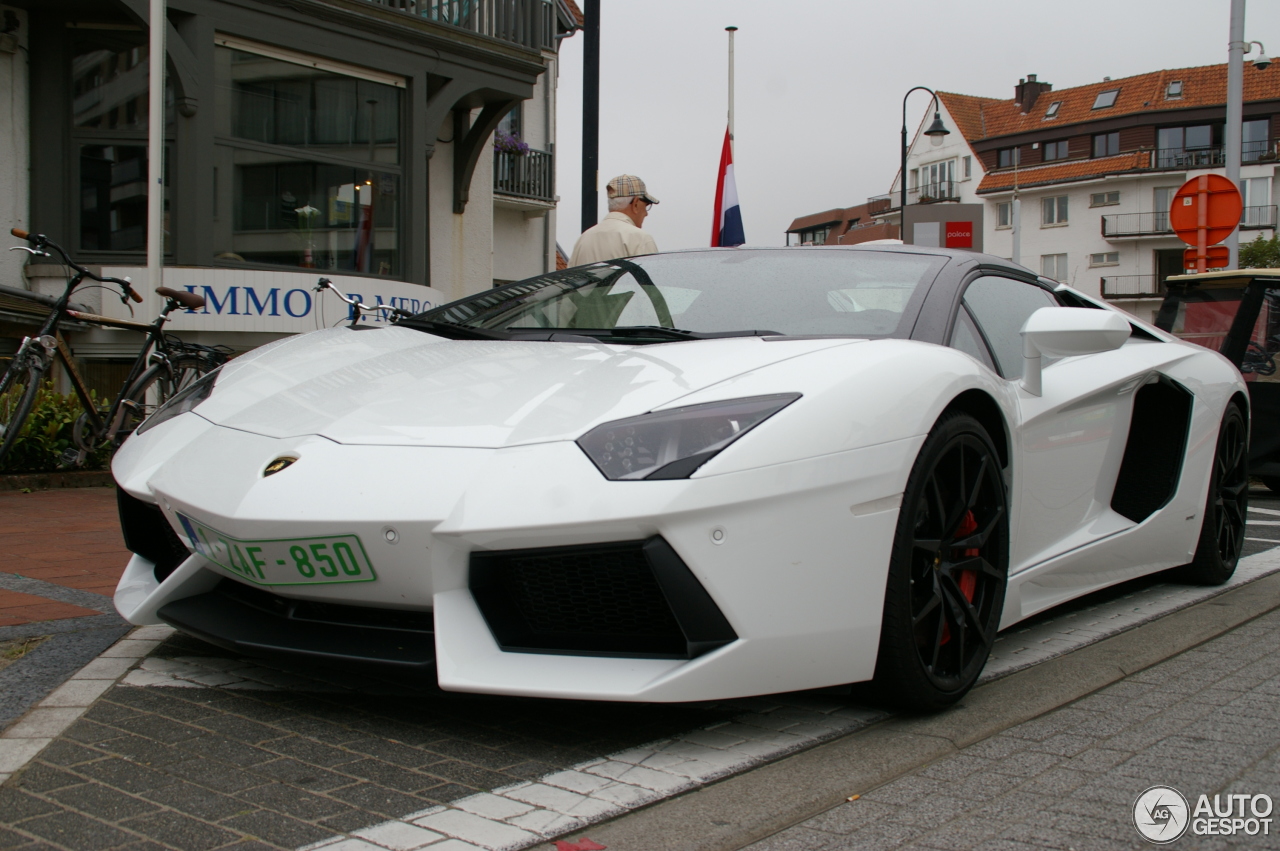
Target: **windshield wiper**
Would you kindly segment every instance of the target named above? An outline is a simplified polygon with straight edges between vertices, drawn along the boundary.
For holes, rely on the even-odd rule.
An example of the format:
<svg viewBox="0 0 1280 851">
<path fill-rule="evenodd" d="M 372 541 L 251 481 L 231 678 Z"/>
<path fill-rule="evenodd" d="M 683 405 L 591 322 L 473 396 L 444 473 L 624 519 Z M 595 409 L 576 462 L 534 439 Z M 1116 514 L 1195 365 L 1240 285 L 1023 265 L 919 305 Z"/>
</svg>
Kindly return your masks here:
<svg viewBox="0 0 1280 851">
<path fill-rule="evenodd" d="M 395 324 L 399 327 L 406 327 L 454 340 L 510 340 L 512 336 L 502 331 L 483 329 L 438 320 L 426 319 L 420 315 L 410 318 L 401 319 Z"/>
<path fill-rule="evenodd" d="M 608 338 L 630 340 L 637 340 L 657 338 L 664 340 L 697 340 L 759 336 L 776 336 L 778 332 L 767 330 L 744 330 L 713 332 L 698 332 L 662 326 L 619 326 L 614 328 L 602 329 L 562 329 L 570 333 L 598 338 Z"/>
<path fill-rule="evenodd" d="M 713 332 L 698 332 L 662 326 L 621 326 L 613 328 L 586 329 L 570 328 L 512 328 L 504 330 L 485 329 L 438 320 L 426 319 L 420 315 L 410 318 L 401 319 L 395 324 L 454 340 L 510 340 L 559 342 L 618 341 L 641 343 L 761 336 L 778 336 L 778 332 L 767 330 L 748 330 Z"/>
</svg>

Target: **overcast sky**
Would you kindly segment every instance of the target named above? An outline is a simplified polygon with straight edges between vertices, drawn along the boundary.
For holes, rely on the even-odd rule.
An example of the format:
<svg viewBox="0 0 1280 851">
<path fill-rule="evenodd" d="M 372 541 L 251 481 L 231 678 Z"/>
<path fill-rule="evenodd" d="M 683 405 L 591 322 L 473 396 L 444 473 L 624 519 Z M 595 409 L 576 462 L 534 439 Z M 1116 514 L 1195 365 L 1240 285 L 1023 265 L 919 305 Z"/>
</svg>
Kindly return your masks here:
<svg viewBox="0 0 1280 851">
<path fill-rule="evenodd" d="M 903 3 L 839 0 L 601 0 L 600 217 L 605 213 L 604 182 L 618 173 L 638 174 L 661 201 L 644 225 L 663 250 L 709 245 L 716 174 L 727 118 L 727 25 L 736 25 L 735 169 L 747 244 L 781 245 L 789 222 L 801 215 L 863 203 L 868 197 L 888 192 L 898 166 L 902 97 L 913 85 L 1010 100 L 1019 77 L 1034 73 L 1058 89 L 1156 70 L 1226 62 L 1230 0 L 1073 0 L 1069 3 L 930 0 Z M 581 110 L 583 34 L 562 42 L 558 114 L 558 240 L 570 253 L 580 231 Z M 1280 2 L 1248 0 L 1245 39 L 1261 41 L 1280 55 Z M 912 134 L 930 100 L 926 93 L 914 93 L 908 104 L 908 127 Z"/>
</svg>

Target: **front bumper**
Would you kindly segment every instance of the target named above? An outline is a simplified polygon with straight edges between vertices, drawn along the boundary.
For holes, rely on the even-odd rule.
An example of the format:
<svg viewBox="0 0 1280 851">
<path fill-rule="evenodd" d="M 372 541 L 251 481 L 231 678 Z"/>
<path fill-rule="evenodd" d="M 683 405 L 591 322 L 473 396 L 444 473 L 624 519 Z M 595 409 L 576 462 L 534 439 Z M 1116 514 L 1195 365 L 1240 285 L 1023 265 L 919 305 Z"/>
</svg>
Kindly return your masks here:
<svg viewBox="0 0 1280 851">
<path fill-rule="evenodd" d="M 164 426 L 183 433 L 167 456 L 126 443 L 113 466 L 119 485 L 144 502 L 156 503 L 176 530 L 175 511 L 190 514 L 226 533 L 248 540 L 332 534 L 359 534 L 378 572 L 377 582 L 265 589 L 290 601 L 431 614 L 437 679 L 444 689 L 484 693 L 614 700 L 689 701 L 788 691 L 870 679 L 875 668 L 885 578 L 900 495 L 921 437 L 799 462 L 680 481 L 611 482 L 604 479 L 574 443 L 560 442 L 493 450 L 339 445 L 321 438 L 274 439 L 214 426 L 196 417 L 185 417 Z M 497 553 L 648 541 L 656 537 L 669 545 L 725 622 L 733 638 L 689 636 L 685 653 L 592 653 L 525 646 L 496 630 L 476 599 L 472 565 Z M 245 581 L 195 554 L 160 582 L 147 558 L 135 555 L 116 594 L 117 608 L 134 623 L 168 622 L 242 652 L 314 652 L 342 625 L 319 626 L 284 617 L 266 640 L 260 633 L 270 618 L 249 611 L 218 619 L 216 632 L 193 617 L 194 602 L 169 608 L 184 599 L 211 594 L 220 583 Z M 263 478 L 262 467 L 284 454 L 300 460 L 279 474 Z M 676 608 L 688 602 L 688 594 L 663 590 L 677 595 Z M 428 664 L 421 653 L 410 664 Z"/>
</svg>

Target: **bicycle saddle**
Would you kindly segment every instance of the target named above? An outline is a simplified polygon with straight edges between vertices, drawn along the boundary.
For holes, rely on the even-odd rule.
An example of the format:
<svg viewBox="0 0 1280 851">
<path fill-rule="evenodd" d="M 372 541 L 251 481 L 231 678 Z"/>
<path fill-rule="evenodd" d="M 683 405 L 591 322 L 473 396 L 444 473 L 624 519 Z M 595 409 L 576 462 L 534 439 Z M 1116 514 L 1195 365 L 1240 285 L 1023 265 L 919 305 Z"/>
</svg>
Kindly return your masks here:
<svg viewBox="0 0 1280 851">
<path fill-rule="evenodd" d="M 155 290 L 159 294 L 175 301 L 180 305 L 191 310 L 197 310 L 203 308 L 205 304 L 205 298 L 187 291 L 181 291 L 166 287 L 160 287 Z"/>
</svg>

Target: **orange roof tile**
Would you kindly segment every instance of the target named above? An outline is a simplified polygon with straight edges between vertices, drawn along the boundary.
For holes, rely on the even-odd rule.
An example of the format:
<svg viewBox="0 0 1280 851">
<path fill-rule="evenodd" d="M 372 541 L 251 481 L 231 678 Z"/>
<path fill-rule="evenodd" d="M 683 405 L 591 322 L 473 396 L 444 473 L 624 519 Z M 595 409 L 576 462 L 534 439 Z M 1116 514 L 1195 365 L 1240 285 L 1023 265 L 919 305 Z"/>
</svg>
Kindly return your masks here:
<svg viewBox="0 0 1280 851">
<path fill-rule="evenodd" d="M 1015 185 L 1015 178 L 1019 188 L 1027 188 L 1128 172 L 1147 168 L 1150 161 L 1150 151 L 1137 151 L 1104 158 L 1071 160 L 1047 165 L 1019 168 L 1016 173 L 1013 169 L 1006 169 L 986 174 L 976 190 L 979 194 L 1009 189 Z"/>
<path fill-rule="evenodd" d="M 574 0 L 563 0 L 564 4 L 567 8 L 570 14 L 574 19 L 578 28 L 585 27 L 585 18 L 583 13 Z"/>
<path fill-rule="evenodd" d="M 1209 66 L 1164 70 L 1060 90 L 1041 92 L 1027 115 L 1013 99 L 986 98 L 940 91 L 938 95 L 967 139 L 974 141 L 1136 113 L 1220 105 L 1226 102 L 1226 63 Z M 1280 69 L 1258 70 L 1247 62 L 1244 71 L 1244 102 L 1280 99 Z M 1098 93 L 1117 89 L 1119 93 L 1114 106 L 1096 110 L 1092 108 Z M 1183 94 L 1180 98 L 1166 98 L 1167 84 L 1173 81 L 1181 81 Z M 1045 114 L 1054 101 L 1061 104 L 1054 118 L 1045 120 Z"/>
</svg>

